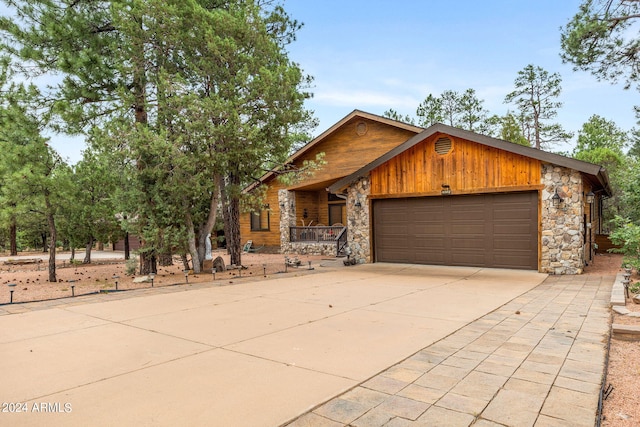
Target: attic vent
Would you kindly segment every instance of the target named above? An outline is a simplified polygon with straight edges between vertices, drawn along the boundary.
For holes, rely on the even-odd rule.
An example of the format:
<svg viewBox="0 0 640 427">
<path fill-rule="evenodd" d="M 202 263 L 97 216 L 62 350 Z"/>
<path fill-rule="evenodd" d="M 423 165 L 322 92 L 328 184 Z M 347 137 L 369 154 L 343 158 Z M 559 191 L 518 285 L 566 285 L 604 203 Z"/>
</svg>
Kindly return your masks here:
<svg viewBox="0 0 640 427">
<path fill-rule="evenodd" d="M 356 125 L 356 131 L 357 135 L 361 136 L 367 133 L 367 124 L 364 122 L 358 122 Z"/>
<path fill-rule="evenodd" d="M 441 137 L 436 141 L 435 146 L 435 152 L 440 155 L 444 155 L 449 153 L 451 150 L 452 146 L 452 142 L 450 138 L 448 137 Z"/>
</svg>

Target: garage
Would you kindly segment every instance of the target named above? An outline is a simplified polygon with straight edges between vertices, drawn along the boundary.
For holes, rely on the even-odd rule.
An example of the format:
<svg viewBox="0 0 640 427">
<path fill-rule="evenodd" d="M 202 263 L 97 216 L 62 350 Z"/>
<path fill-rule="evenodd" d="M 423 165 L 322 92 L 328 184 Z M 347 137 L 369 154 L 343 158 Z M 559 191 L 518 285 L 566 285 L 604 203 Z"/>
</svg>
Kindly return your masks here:
<svg viewBox="0 0 640 427">
<path fill-rule="evenodd" d="M 375 262 L 407 263 L 538 270 L 538 191 L 529 192 L 451 196 L 422 197 L 373 200 L 373 245 Z"/>
</svg>

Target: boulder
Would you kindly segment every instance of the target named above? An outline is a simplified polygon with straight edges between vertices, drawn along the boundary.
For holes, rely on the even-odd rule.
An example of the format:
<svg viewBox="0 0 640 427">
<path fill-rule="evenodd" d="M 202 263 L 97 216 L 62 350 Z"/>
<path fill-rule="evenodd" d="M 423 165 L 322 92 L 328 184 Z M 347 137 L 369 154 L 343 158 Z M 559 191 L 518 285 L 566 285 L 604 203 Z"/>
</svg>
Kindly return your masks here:
<svg viewBox="0 0 640 427">
<path fill-rule="evenodd" d="M 222 272 L 226 270 L 225 263 L 222 257 L 218 256 L 213 260 L 211 269 L 215 268 L 216 272 Z"/>
</svg>

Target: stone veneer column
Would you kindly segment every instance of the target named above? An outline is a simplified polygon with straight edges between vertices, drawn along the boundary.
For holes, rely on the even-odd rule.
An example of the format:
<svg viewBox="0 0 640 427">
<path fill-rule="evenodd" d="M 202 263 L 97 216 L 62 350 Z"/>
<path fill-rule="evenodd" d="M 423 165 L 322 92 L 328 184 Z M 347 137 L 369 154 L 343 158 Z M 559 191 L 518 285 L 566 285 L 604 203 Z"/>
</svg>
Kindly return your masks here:
<svg viewBox="0 0 640 427">
<path fill-rule="evenodd" d="M 358 263 L 371 263 L 371 258 L 370 245 L 371 239 L 369 203 L 368 197 L 370 193 L 370 182 L 367 176 L 349 187 L 347 195 L 347 209 L 348 245 L 352 252 Z M 358 201 L 361 207 L 355 206 Z"/>
<path fill-rule="evenodd" d="M 278 200 L 280 211 L 280 219 L 279 223 L 280 231 L 281 253 L 286 254 L 291 254 L 292 246 L 290 240 L 290 226 L 296 226 L 295 193 L 282 189 L 278 191 Z"/>
<path fill-rule="evenodd" d="M 541 177 L 544 187 L 542 193 L 542 213 L 541 272 L 552 274 L 581 274 L 584 266 L 584 257 L 583 244 L 584 240 L 583 209 L 583 189 L 582 176 L 578 171 L 549 164 L 543 164 Z M 552 201 L 556 188 L 563 201 L 559 207 L 554 207 Z"/>
</svg>

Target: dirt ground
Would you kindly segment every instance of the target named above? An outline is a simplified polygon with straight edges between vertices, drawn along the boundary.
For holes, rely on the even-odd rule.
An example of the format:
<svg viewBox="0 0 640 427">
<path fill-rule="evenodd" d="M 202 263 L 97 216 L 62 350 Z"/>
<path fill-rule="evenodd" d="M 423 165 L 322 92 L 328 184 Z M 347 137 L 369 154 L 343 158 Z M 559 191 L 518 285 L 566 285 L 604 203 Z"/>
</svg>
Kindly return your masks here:
<svg viewBox="0 0 640 427">
<path fill-rule="evenodd" d="M 114 259 L 99 259 L 88 265 L 73 265 L 66 261 L 57 262 L 57 283 L 48 282 L 47 262 L 22 265 L 7 265 L 0 262 L 0 305 L 8 303 L 10 298 L 9 283 L 15 283 L 13 299 L 14 303 L 72 297 L 72 288 L 75 296 L 115 290 L 117 281 L 119 290 L 151 287 L 151 282 L 133 283 L 136 276 L 126 275 L 125 261 Z M 606 384 L 613 386 L 613 390 L 604 402 L 602 426 L 640 426 L 640 343 L 611 339 Z M 241 258 L 246 269 L 216 273 L 215 281 L 231 283 L 235 280 L 252 278 L 258 280 L 277 274 L 285 274 L 285 260 L 282 254 L 252 254 L 244 253 Z M 621 272 L 622 256 L 617 254 L 599 254 L 585 270 L 585 274 L 591 275 L 610 276 Z M 173 266 L 159 267 L 153 285 L 157 287 L 184 284 L 186 280 L 180 260 L 176 258 Z M 293 274 L 301 269 L 309 268 L 309 260 L 312 268 L 320 268 L 331 259 L 323 256 L 299 256 L 301 266 L 297 268 L 286 267 L 287 272 Z M 211 272 L 195 275 L 191 273 L 187 276 L 189 283 L 210 282 L 215 278 Z M 614 314 L 612 318 L 614 322 L 640 325 L 640 318 L 631 318 Z M 214 251 L 213 256 L 222 256 L 226 265 L 230 262 L 225 251 Z M 629 300 L 626 307 L 632 311 L 640 311 L 640 307 Z M 640 277 L 634 274 L 633 280 L 638 281 Z M 29 253 L 20 255 L 29 257 Z"/>
<path fill-rule="evenodd" d="M 134 279 L 139 276 L 126 274 L 125 260 L 119 259 L 95 259 L 91 264 L 71 264 L 67 261 L 56 261 L 57 283 L 48 282 L 48 261 L 21 265 L 11 265 L 0 261 L 0 304 L 8 303 L 10 299 L 10 283 L 15 283 L 12 302 L 17 303 L 71 297 L 73 292 L 76 296 L 116 290 L 116 280 L 118 291 L 151 287 L 151 281 L 134 283 Z M 215 281 L 229 282 L 241 277 L 245 280 L 250 277 L 258 279 L 285 272 L 285 259 L 283 255 L 275 254 L 243 253 L 242 258 L 244 269 L 216 272 Z M 189 283 L 211 282 L 215 279 L 211 272 L 196 274 L 191 273 L 186 277 L 179 257 L 175 257 L 173 266 L 158 266 L 158 272 L 153 281 L 154 287 L 184 284 L 188 279 Z M 318 268 L 320 263 L 328 258 L 324 256 L 299 256 L 300 266 L 296 268 L 286 267 L 288 273 L 308 268 L 310 260 L 312 268 Z M 213 251 L 213 257 L 221 256 L 227 266 L 231 260 L 225 251 Z M 25 254 L 21 253 L 19 258 L 42 255 L 42 253 Z M 75 259 L 82 260 L 82 256 Z"/>
<path fill-rule="evenodd" d="M 603 402 L 603 409 L 602 426 L 619 427 L 640 426 L 640 341 L 628 341 L 612 338 L 610 342 L 609 358 L 605 390 L 609 386 L 613 387 L 609 395 Z M 605 254 L 596 256 L 596 261 L 593 265 L 586 268 L 585 274 L 612 275 L 622 272 L 622 255 L 616 254 Z M 640 318 L 624 316 L 612 313 L 612 322 L 640 326 Z M 631 299 L 627 299 L 626 307 L 631 311 L 640 312 L 640 305 L 633 303 Z M 632 284 L 640 281 L 640 277 L 635 271 L 632 277 Z"/>
</svg>

